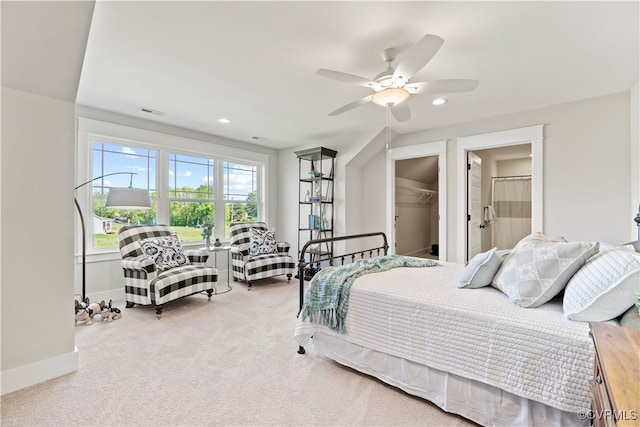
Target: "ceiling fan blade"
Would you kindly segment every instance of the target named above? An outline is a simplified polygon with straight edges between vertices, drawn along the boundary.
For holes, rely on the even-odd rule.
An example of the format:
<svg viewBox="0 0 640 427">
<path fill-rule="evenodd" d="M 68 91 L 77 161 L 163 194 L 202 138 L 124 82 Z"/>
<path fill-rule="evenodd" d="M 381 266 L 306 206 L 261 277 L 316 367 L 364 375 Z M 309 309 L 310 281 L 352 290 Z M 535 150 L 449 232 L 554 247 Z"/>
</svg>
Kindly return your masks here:
<svg viewBox="0 0 640 427">
<path fill-rule="evenodd" d="M 472 91 L 476 89 L 479 84 L 479 80 L 463 79 L 448 79 L 444 80 L 434 80 L 407 84 L 404 88 L 411 94 L 435 94 L 454 93 Z"/>
<path fill-rule="evenodd" d="M 406 82 L 428 62 L 432 58 L 445 41 L 440 37 L 435 35 L 427 34 L 415 45 L 413 46 L 402 60 L 397 66 L 393 76 L 394 81 L 399 78 L 401 78 Z"/>
<path fill-rule="evenodd" d="M 370 101 L 372 97 L 372 95 L 368 96 L 345 105 L 342 107 L 330 113 L 329 112 L 329 116 L 335 116 L 341 114 L 357 107 L 366 103 Z"/>
<path fill-rule="evenodd" d="M 399 122 L 403 122 L 408 120 L 412 117 L 410 111 L 408 104 L 406 102 L 402 102 L 402 103 L 391 106 L 391 112 L 395 119 Z"/>
<path fill-rule="evenodd" d="M 324 69 L 318 69 L 316 73 L 317 75 L 335 80 L 358 85 L 374 89 L 380 85 L 378 83 L 365 78 L 341 72 Z"/>
</svg>

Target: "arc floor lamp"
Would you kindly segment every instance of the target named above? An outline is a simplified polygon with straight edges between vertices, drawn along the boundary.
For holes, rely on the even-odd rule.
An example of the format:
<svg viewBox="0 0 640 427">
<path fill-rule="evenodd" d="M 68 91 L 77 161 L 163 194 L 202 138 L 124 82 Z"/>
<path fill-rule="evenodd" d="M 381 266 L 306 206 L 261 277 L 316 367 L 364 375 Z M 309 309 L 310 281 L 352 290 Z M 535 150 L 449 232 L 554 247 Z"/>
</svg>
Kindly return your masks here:
<svg viewBox="0 0 640 427">
<path fill-rule="evenodd" d="M 115 209 L 142 210 L 151 209 L 152 207 L 149 191 L 147 189 L 133 188 L 132 183 L 133 176 L 137 173 L 127 172 L 114 172 L 94 178 L 75 187 L 74 191 L 90 183 L 99 179 L 114 175 L 130 174 L 130 184 L 128 188 L 120 187 L 114 187 L 109 189 L 105 208 Z M 86 229 L 83 214 L 76 197 L 74 197 L 75 204 L 79 214 L 82 230 L 82 300 L 86 300 Z"/>
</svg>

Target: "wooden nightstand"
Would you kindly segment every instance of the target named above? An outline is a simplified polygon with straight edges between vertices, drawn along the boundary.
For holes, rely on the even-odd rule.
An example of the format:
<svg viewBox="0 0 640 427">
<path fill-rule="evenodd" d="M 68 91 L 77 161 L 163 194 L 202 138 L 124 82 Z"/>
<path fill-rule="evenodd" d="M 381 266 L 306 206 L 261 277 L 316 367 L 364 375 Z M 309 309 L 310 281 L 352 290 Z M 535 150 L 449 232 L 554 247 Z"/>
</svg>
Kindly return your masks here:
<svg viewBox="0 0 640 427">
<path fill-rule="evenodd" d="M 592 420 L 594 426 L 640 426 L 640 331 L 635 330 L 604 323 L 590 323 L 590 331 L 595 347 L 594 378 L 589 382 L 592 393 Z"/>
</svg>

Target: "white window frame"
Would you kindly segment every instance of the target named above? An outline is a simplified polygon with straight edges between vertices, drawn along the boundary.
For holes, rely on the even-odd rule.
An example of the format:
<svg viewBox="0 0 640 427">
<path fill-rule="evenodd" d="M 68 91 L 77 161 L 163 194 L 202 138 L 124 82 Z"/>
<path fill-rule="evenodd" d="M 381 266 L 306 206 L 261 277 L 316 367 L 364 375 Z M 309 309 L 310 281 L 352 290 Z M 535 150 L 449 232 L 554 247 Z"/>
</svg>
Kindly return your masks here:
<svg viewBox="0 0 640 427">
<path fill-rule="evenodd" d="M 269 155 L 196 140 L 82 117 L 78 117 L 78 127 L 76 149 L 76 183 L 82 183 L 94 178 L 92 167 L 92 140 L 103 140 L 110 143 L 157 150 L 156 167 L 156 196 L 157 204 L 156 223 L 161 224 L 169 224 L 169 207 L 168 152 L 177 153 L 195 156 L 208 157 L 220 162 L 220 167 L 216 164 L 216 185 L 222 185 L 222 161 L 230 161 L 258 166 L 258 213 L 260 221 L 268 221 L 267 212 L 268 189 L 269 163 Z M 99 250 L 94 249 L 92 241 L 93 231 L 93 221 L 87 221 L 87 215 L 93 212 L 90 184 L 76 190 L 75 195 L 85 218 L 87 245 L 87 262 L 116 259 L 120 257 L 118 248 Z M 80 257 L 82 232 L 79 219 L 76 214 L 76 255 Z M 221 223 L 218 214 L 222 215 L 222 223 L 224 223 L 224 209 L 216 209 L 216 224 Z M 201 246 L 201 242 L 186 242 L 185 246 Z"/>
</svg>

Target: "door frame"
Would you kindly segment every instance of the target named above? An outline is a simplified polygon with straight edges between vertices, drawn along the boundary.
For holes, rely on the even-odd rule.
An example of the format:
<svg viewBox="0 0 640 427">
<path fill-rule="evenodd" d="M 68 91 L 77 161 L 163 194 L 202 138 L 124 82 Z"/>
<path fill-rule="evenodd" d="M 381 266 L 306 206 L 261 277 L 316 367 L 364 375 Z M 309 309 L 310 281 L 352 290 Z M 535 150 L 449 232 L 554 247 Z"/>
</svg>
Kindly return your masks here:
<svg viewBox="0 0 640 427">
<path fill-rule="evenodd" d="M 386 232 L 388 240 L 390 254 L 395 254 L 396 242 L 396 236 L 394 224 L 395 210 L 395 161 L 421 157 L 438 156 L 438 183 L 439 241 L 439 261 L 447 261 L 447 173 L 446 169 L 447 163 L 447 140 L 433 142 L 403 147 L 388 149 L 386 157 L 386 169 L 387 173 L 386 182 L 387 203 L 386 222 Z"/>
<path fill-rule="evenodd" d="M 467 198 L 467 210 L 466 214 L 467 224 L 467 243 L 466 258 L 469 259 L 473 257 L 469 255 L 471 251 L 470 244 L 472 241 L 470 234 L 475 231 L 479 235 L 477 235 L 479 243 L 477 252 L 472 252 L 474 255 L 482 252 L 482 226 L 482 202 L 482 159 L 472 151 L 467 151 Z M 474 169 L 473 164 L 475 163 L 479 169 L 478 196 L 478 200 L 479 204 L 477 213 L 476 211 L 475 213 L 472 205 L 472 194 L 474 192 L 469 190 L 469 185 L 472 181 L 473 175 L 472 173 Z M 475 223 L 475 227 L 471 226 Z"/>
<path fill-rule="evenodd" d="M 535 125 L 533 126 L 457 138 L 457 257 L 457 262 L 465 262 L 467 251 L 467 180 L 466 176 L 467 168 L 467 152 L 523 144 L 531 143 L 532 156 L 531 160 L 532 170 L 532 233 L 538 231 L 543 232 L 543 131 L 544 125 Z"/>
</svg>

